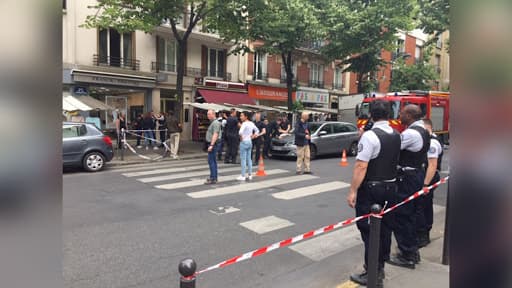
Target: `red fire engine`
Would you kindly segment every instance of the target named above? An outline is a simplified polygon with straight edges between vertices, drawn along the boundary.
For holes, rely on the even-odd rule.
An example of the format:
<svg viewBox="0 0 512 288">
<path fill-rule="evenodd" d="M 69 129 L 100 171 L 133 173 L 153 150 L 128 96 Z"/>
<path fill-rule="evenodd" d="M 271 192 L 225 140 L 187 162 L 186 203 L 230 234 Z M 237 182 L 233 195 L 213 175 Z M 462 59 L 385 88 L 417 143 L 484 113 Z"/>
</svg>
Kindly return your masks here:
<svg viewBox="0 0 512 288">
<path fill-rule="evenodd" d="M 382 99 L 390 102 L 391 110 L 389 124 L 400 132 L 406 128 L 402 126 L 399 115 L 400 110 L 407 104 L 416 104 L 422 109 L 424 118 L 431 118 L 433 125 L 433 130 L 444 143 L 448 143 L 449 131 L 449 112 L 450 92 L 428 91 L 405 91 L 401 92 L 388 93 L 384 95 L 374 95 L 371 97 L 365 97 L 362 102 L 356 108 L 356 114 L 358 118 L 357 124 L 358 128 L 364 127 L 368 121 L 371 102 L 377 99 Z"/>
</svg>

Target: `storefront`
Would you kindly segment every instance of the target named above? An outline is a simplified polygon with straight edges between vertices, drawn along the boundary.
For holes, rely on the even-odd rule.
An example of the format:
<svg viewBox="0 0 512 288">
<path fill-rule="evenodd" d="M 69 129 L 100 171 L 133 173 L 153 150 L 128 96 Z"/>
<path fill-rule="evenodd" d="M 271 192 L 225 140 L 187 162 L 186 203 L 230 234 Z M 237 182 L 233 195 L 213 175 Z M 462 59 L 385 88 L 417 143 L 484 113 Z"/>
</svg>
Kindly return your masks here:
<svg viewBox="0 0 512 288">
<path fill-rule="evenodd" d="M 152 96 L 156 81 L 155 77 L 126 74 L 121 74 L 106 72 L 72 69 L 64 73 L 64 91 L 69 93 L 74 96 L 89 96 L 105 104 L 106 109 L 94 109 L 90 111 L 81 112 L 83 117 L 95 118 L 99 118 L 100 129 L 111 130 L 115 129 L 115 120 L 120 113 L 125 113 L 128 124 L 139 115 L 152 110 Z"/>
<path fill-rule="evenodd" d="M 327 89 L 321 89 L 305 87 L 299 87 L 297 90 L 297 100 L 302 102 L 305 108 L 310 107 L 325 108 L 329 108 L 329 93 Z"/>
<path fill-rule="evenodd" d="M 271 107 L 278 106 L 287 106 L 288 92 L 287 88 L 281 86 L 265 85 L 258 85 L 250 83 L 248 86 L 248 93 L 249 97 L 256 100 L 258 105 L 262 105 Z M 292 92 L 292 101 L 295 101 L 296 92 Z"/>
</svg>

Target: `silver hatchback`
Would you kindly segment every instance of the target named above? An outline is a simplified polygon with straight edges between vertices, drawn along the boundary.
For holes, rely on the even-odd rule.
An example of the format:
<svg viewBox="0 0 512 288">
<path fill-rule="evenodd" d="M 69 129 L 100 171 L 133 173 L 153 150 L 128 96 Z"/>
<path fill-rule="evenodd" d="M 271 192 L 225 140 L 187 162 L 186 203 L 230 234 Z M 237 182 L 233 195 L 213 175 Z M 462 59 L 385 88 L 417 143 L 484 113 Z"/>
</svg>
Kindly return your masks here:
<svg viewBox="0 0 512 288">
<path fill-rule="evenodd" d="M 309 122 L 309 128 L 312 134 L 311 145 L 311 158 L 313 159 L 320 155 L 341 155 L 344 148 L 346 150 L 348 155 L 355 156 L 358 150 L 358 145 L 359 135 L 357 127 L 353 124 L 345 122 Z M 271 152 L 272 156 L 279 156 L 296 157 L 295 135 L 292 132 L 292 134 L 272 139 L 271 144 Z"/>
</svg>

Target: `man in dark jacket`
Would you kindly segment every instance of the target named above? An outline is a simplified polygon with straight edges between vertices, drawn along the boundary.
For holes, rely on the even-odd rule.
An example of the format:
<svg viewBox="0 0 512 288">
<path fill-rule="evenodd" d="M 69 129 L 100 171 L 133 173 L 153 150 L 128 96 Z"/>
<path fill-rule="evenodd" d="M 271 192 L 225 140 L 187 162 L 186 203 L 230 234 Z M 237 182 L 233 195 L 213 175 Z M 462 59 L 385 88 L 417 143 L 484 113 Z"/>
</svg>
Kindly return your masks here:
<svg viewBox="0 0 512 288">
<path fill-rule="evenodd" d="M 168 132 L 170 136 L 169 137 L 171 157 L 175 159 L 178 158 L 179 145 L 180 141 L 180 134 L 182 131 L 182 125 L 174 114 L 174 111 L 169 111 L 169 118 L 167 121 L 167 126 Z"/>
<path fill-rule="evenodd" d="M 225 128 L 226 137 L 228 146 L 228 150 L 225 159 L 225 163 L 231 163 L 236 164 L 237 153 L 238 149 L 239 141 L 239 137 L 238 133 L 239 127 L 239 122 L 237 117 L 237 113 L 235 109 L 231 109 L 231 113 L 230 117 L 228 117 Z"/>
<path fill-rule="evenodd" d="M 311 133 L 310 135 L 308 120 L 309 116 L 306 112 L 302 112 L 300 122 L 299 120 L 297 124 L 295 130 L 295 144 L 297 148 L 297 161 L 296 174 L 312 174 L 310 166 L 310 147 Z M 304 172 L 302 172 L 302 166 L 304 163 Z"/>
</svg>

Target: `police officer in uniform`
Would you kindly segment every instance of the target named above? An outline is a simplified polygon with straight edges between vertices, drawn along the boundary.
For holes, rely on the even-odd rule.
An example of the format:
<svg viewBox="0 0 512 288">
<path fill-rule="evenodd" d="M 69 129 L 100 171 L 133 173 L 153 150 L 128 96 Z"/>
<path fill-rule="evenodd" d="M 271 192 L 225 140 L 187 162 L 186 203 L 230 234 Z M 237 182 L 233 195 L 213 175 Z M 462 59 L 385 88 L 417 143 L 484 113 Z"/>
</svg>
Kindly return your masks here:
<svg viewBox="0 0 512 288">
<path fill-rule="evenodd" d="M 427 161 L 427 155 L 430 145 L 430 136 L 421 119 L 423 114 L 418 105 L 410 104 L 404 107 L 400 113 L 400 117 L 402 124 L 408 128 L 401 133 L 401 148 L 398 173 L 399 175 L 397 201 L 400 201 L 422 189 L 425 176 L 425 164 Z M 411 201 L 395 210 L 393 229 L 400 253 L 392 256 L 388 262 L 390 264 L 407 268 L 414 269 L 416 264 L 419 263 L 420 259 L 416 234 L 416 217 L 417 211 L 422 209 L 421 202 Z"/>
<path fill-rule="evenodd" d="M 370 113 L 374 122 L 372 129 L 364 133 L 359 141 L 358 152 L 349 194 L 347 198 L 348 205 L 356 209 L 356 215 L 361 216 L 369 213 L 373 204 L 379 204 L 383 207 L 393 205 L 396 198 L 397 188 L 396 180 L 401 141 L 399 133 L 389 126 L 388 120 L 390 109 L 388 101 L 375 100 L 372 104 Z M 392 216 L 385 215 L 382 221 L 380 239 L 378 279 L 379 288 L 383 286 L 385 260 L 389 259 L 391 240 Z M 359 274 L 350 275 L 351 280 L 362 285 L 367 285 L 367 270 L 370 228 L 368 221 L 363 220 L 356 223 L 364 242 L 365 250 L 365 258 L 364 271 Z"/>
<path fill-rule="evenodd" d="M 426 174 L 423 186 L 427 187 L 439 181 L 440 179 L 440 174 L 443 152 L 442 144 L 437 137 L 432 131 L 432 121 L 429 119 L 423 119 L 424 126 L 431 136 L 430 148 L 427 154 L 428 160 Z M 417 211 L 417 231 L 418 247 L 421 248 L 427 246 L 430 242 L 429 233 L 433 224 L 433 194 L 435 189 L 431 189 L 429 193 L 420 197 L 415 201 L 419 201 L 423 202 L 423 210 Z"/>
</svg>

